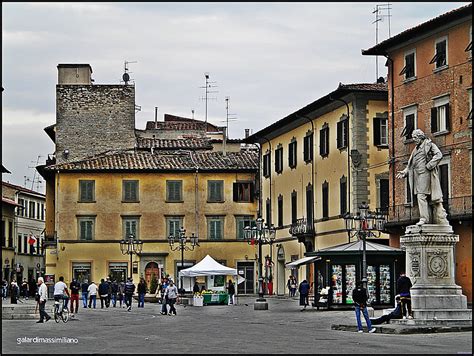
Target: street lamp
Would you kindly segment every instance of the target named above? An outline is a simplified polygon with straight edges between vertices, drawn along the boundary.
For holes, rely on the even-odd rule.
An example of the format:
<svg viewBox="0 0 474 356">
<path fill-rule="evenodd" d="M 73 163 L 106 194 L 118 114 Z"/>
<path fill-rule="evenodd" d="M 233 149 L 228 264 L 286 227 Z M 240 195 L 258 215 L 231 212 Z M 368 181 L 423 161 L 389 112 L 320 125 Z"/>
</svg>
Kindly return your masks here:
<svg viewBox="0 0 474 356">
<path fill-rule="evenodd" d="M 252 244 L 257 243 L 259 247 L 258 254 L 258 268 L 259 280 L 258 278 L 259 286 L 258 285 L 259 293 L 259 297 L 256 302 L 267 302 L 263 297 L 264 293 L 263 287 L 262 266 L 262 245 L 267 244 L 271 244 L 274 242 L 276 234 L 276 230 L 274 226 L 269 227 L 264 224 L 264 220 L 260 217 L 258 217 L 255 222 L 255 224 L 253 227 L 247 226 L 244 229 L 244 237 L 248 244 Z"/>
<path fill-rule="evenodd" d="M 378 209 L 374 212 L 369 211 L 369 207 L 366 202 L 362 202 L 362 204 L 358 207 L 359 211 L 354 215 L 348 213 L 344 216 L 346 231 L 348 232 L 349 238 L 356 236 L 362 239 L 363 244 L 362 267 L 362 281 L 364 284 L 364 288 L 367 288 L 367 276 L 366 253 L 366 238 L 371 235 L 375 237 L 379 237 L 384 228 L 386 221 L 386 216 Z"/>
<path fill-rule="evenodd" d="M 137 255 L 142 252 L 143 242 L 135 237 L 132 233 L 128 237 L 120 241 L 120 245 L 121 253 L 124 255 L 128 254 L 129 256 L 130 254 L 130 279 L 132 279 L 132 257 L 135 253 Z"/>
<path fill-rule="evenodd" d="M 199 246 L 198 240 L 198 236 L 192 233 L 190 238 L 186 236 L 186 231 L 182 226 L 179 230 L 179 235 L 180 236 L 176 237 L 172 234 L 169 235 L 168 239 L 171 250 L 174 251 L 181 250 L 181 268 L 185 267 L 184 266 L 184 251 L 193 251 L 196 246 Z M 181 275 L 180 280 L 180 292 L 184 291 L 183 290 L 183 278 Z M 175 242 L 179 243 L 178 245 L 174 246 Z M 187 243 L 191 244 L 188 247 Z"/>
</svg>

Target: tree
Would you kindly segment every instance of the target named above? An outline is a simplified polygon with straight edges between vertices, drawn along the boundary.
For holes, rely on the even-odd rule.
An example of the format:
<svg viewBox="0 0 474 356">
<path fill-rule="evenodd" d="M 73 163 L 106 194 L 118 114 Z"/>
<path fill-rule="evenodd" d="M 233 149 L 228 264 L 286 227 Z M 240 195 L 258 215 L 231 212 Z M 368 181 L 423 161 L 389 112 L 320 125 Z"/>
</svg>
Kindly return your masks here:
<svg viewBox="0 0 474 356">
<path fill-rule="evenodd" d="M 155 294 L 158 286 L 158 280 L 155 274 L 153 273 L 151 276 L 150 284 L 149 286 L 149 290 L 151 294 Z"/>
</svg>

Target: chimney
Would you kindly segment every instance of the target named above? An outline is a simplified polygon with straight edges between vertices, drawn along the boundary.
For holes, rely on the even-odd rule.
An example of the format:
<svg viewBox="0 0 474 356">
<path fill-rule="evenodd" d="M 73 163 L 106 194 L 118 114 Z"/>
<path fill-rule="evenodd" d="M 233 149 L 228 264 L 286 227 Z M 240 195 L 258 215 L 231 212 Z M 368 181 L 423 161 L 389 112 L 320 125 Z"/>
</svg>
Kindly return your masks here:
<svg viewBox="0 0 474 356">
<path fill-rule="evenodd" d="M 91 85 L 93 80 L 91 79 L 92 69 L 89 64 L 58 64 L 58 85 Z"/>
<path fill-rule="evenodd" d="M 155 107 L 155 129 L 157 129 L 157 115 L 158 107 Z"/>
<path fill-rule="evenodd" d="M 245 138 L 248 138 L 249 136 L 249 129 L 245 129 Z"/>
</svg>

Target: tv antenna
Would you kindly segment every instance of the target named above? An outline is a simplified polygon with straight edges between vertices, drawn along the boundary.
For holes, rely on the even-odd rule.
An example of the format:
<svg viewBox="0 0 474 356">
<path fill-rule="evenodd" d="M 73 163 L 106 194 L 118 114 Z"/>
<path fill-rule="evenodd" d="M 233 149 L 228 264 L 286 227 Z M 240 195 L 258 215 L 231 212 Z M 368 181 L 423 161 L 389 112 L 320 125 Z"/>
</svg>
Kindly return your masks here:
<svg viewBox="0 0 474 356">
<path fill-rule="evenodd" d="M 24 185 L 26 188 L 27 183 L 31 182 L 31 190 L 34 190 L 34 186 L 35 182 L 37 186 L 37 191 L 39 191 L 41 183 L 42 184 L 43 183 L 40 178 L 36 176 L 37 171 L 36 168 L 38 166 L 40 159 L 44 156 L 38 155 L 37 158 L 36 163 L 35 161 L 31 161 L 31 163 L 35 163 L 35 166 L 28 166 L 28 168 L 33 169 L 34 169 L 34 172 L 33 179 L 28 178 L 30 177 L 24 176 Z"/>
<path fill-rule="evenodd" d="M 378 23 L 383 21 L 384 17 L 388 18 L 388 33 L 389 39 L 391 36 L 391 26 L 390 19 L 392 15 L 390 13 L 392 3 L 386 3 L 388 4 L 377 5 L 372 13 L 376 14 L 375 15 L 375 20 L 372 24 L 376 23 L 376 46 L 378 43 Z M 376 54 L 376 80 L 378 80 L 378 57 Z M 382 14 L 383 11 L 387 11 L 387 14 Z"/>
<path fill-rule="evenodd" d="M 209 99 L 208 94 L 213 93 L 218 93 L 218 91 L 212 91 L 208 89 L 212 88 L 216 88 L 218 86 L 211 85 L 217 83 L 215 82 L 210 82 L 209 79 L 209 72 L 205 72 L 205 86 L 199 88 L 205 88 L 205 97 L 200 99 L 205 100 L 205 121 L 207 125 L 208 109 L 208 100 L 217 100 L 217 98 L 210 98 Z M 206 125 L 206 129 L 207 131 L 207 127 Z"/>
<path fill-rule="evenodd" d="M 229 134 L 228 135 L 229 129 L 229 120 L 232 121 L 234 121 L 238 119 L 234 117 L 229 117 L 229 115 L 236 115 L 234 114 L 229 114 L 229 103 L 230 97 L 228 96 L 225 97 L 226 105 L 226 125 L 224 129 L 223 142 L 223 151 L 224 157 L 226 154 L 226 142 L 228 138 Z"/>
<path fill-rule="evenodd" d="M 124 82 L 125 85 L 128 85 L 128 82 L 131 81 L 130 75 L 129 74 L 134 72 L 129 72 L 128 64 L 135 63 L 139 63 L 136 61 L 126 61 L 125 59 L 124 64 L 124 73 L 122 77 L 122 81 L 120 82 Z"/>
</svg>

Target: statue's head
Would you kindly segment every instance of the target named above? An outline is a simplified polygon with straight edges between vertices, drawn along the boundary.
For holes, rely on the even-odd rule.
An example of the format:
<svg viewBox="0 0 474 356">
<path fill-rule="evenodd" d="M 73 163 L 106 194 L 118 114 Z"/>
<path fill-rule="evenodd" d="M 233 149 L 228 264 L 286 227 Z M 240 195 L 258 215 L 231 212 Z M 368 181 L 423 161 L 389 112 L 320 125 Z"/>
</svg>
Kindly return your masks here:
<svg viewBox="0 0 474 356">
<path fill-rule="evenodd" d="M 416 143 L 418 143 L 424 140 L 426 137 L 425 133 L 420 129 L 414 129 L 412 133 L 412 137 Z"/>
</svg>

